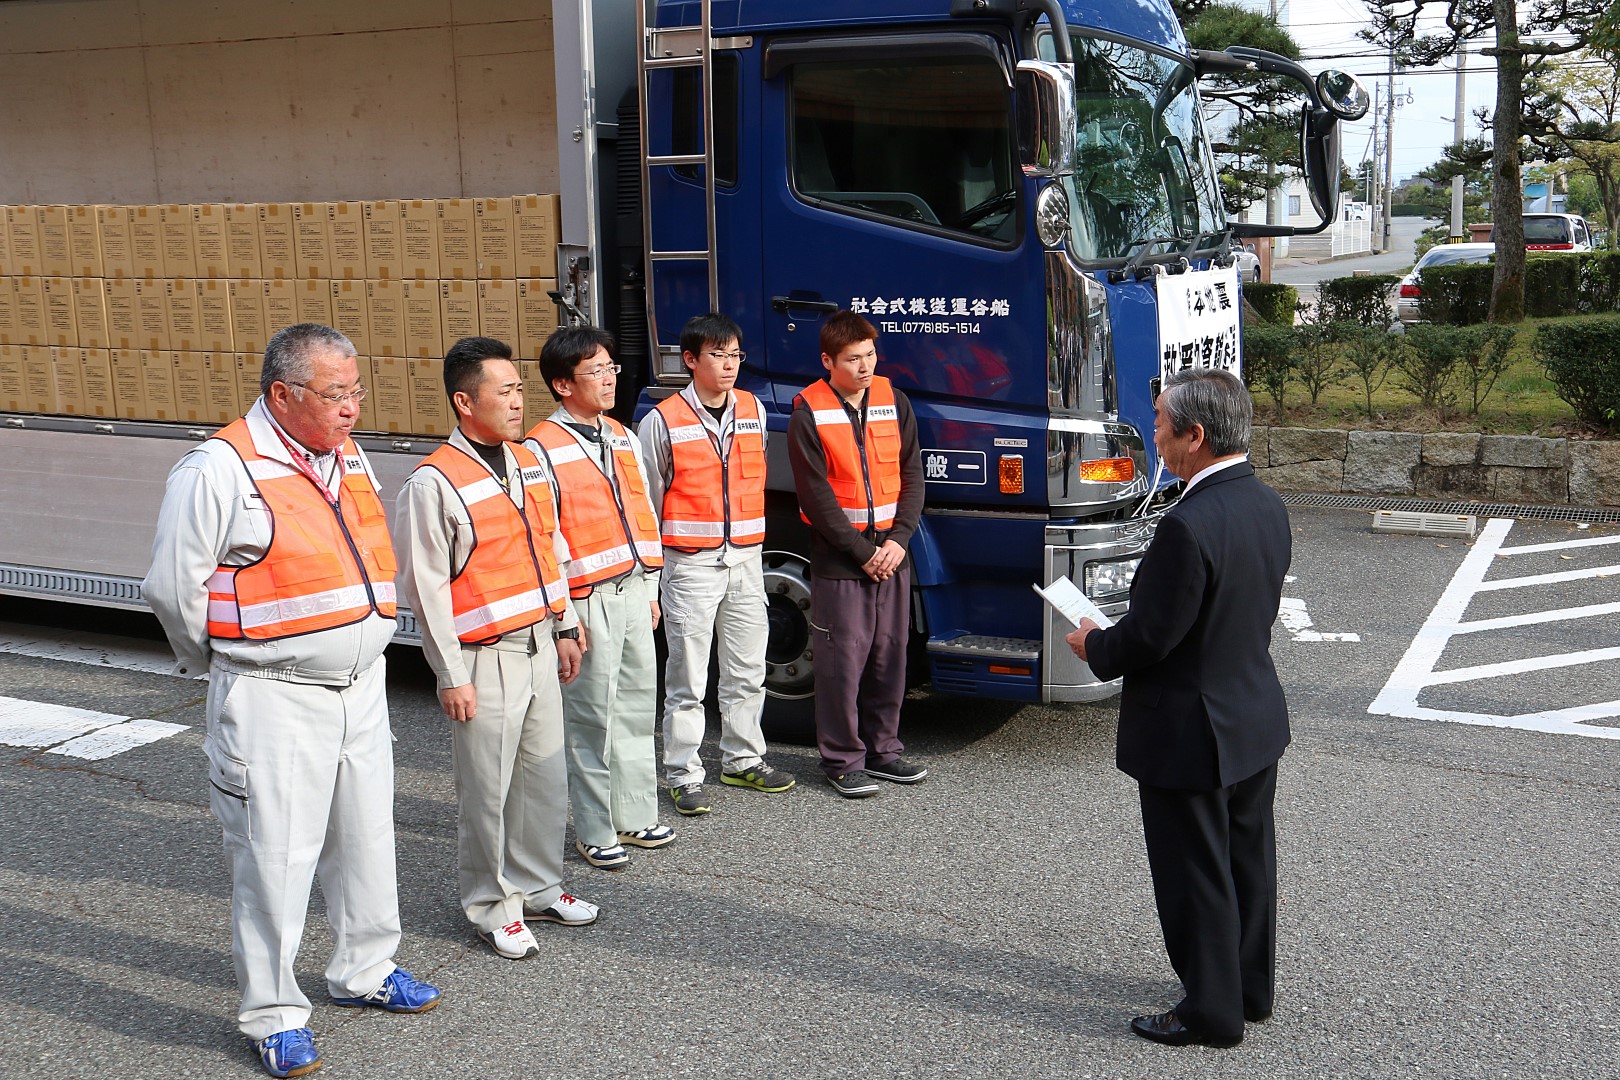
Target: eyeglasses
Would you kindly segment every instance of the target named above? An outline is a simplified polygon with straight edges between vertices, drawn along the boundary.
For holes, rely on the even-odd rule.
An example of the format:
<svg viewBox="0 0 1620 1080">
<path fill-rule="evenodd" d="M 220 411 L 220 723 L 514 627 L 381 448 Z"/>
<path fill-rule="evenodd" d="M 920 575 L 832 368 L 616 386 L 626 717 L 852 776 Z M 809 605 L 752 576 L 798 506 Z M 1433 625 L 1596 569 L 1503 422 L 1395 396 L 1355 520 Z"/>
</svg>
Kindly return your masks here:
<svg viewBox="0 0 1620 1080">
<path fill-rule="evenodd" d="M 361 386 L 350 392 L 337 395 L 329 394 L 316 390 L 305 383 L 297 382 L 292 382 L 288 384 L 308 391 L 330 404 L 341 408 L 351 402 L 357 405 L 365 399 L 368 393 L 368 388 Z"/>
<path fill-rule="evenodd" d="M 706 355 L 722 361 L 733 361 L 739 364 L 746 362 L 746 352 L 741 350 L 729 352 L 722 352 L 714 350 L 704 350 L 704 355 Z"/>
<path fill-rule="evenodd" d="M 574 379 L 591 378 L 603 381 L 621 372 L 622 365 L 613 363 L 585 371 L 575 371 Z"/>
</svg>

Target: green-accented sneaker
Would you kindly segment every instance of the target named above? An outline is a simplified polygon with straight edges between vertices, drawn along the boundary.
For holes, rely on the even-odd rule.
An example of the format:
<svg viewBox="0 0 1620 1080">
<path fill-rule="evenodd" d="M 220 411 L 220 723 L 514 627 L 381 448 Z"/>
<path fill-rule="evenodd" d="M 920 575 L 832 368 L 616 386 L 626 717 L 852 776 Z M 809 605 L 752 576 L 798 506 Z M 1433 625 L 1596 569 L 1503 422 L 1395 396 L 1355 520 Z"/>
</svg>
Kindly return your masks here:
<svg viewBox="0 0 1620 1080">
<path fill-rule="evenodd" d="M 759 765 L 738 773 L 723 773 L 721 778 L 723 783 L 728 785 L 751 788 L 762 792 L 775 793 L 786 791 L 796 785 L 796 779 L 792 774 L 774 768 L 762 762 Z"/>
<path fill-rule="evenodd" d="M 712 809 L 707 798 L 704 794 L 702 784 L 694 782 L 671 787 L 669 793 L 678 812 L 686 816 L 695 816 L 709 813 Z"/>
</svg>

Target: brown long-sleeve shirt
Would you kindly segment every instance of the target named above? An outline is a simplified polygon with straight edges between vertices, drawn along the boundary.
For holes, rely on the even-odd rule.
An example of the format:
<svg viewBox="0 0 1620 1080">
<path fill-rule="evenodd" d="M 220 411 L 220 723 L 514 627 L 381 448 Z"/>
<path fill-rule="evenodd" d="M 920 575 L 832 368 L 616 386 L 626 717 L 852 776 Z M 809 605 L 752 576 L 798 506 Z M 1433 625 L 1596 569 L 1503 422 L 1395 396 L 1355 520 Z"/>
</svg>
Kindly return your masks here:
<svg viewBox="0 0 1620 1080">
<path fill-rule="evenodd" d="M 788 427 L 789 452 L 799 504 L 811 524 L 811 575 L 837 579 L 867 579 L 862 568 L 886 540 L 893 540 L 905 549 L 919 524 L 925 497 L 925 482 L 914 413 L 907 397 L 897 389 L 894 393 L 902 440 L 901 469 L 902 483 L 892 527 L 887 531 L 868 529 L 864 534 L 851 527 L 828 482 L 826 456 L 809 406 L 798 399 Z M 864 445 L 866 400 L 864 395 L 859 410 L 845 402 L 857 441 Z M 901 566 L 909 565 L 909 553 Z"/>
</svg>

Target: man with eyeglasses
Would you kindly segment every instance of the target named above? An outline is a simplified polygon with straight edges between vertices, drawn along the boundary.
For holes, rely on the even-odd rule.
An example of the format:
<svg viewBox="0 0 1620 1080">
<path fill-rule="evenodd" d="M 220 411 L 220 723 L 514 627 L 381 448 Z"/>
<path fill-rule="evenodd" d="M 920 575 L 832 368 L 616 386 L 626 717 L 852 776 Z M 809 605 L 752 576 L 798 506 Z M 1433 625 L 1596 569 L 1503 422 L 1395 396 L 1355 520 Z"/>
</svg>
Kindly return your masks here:
<svg viewBox="0 0 1620 1080">
<path fill-rule="evenodd" d="M 563 688 L 565 744 L 577 850 L 591 867 L 621 870 L 631 860 L 625 844 L 645 849 L 662 848 L 674 839 L 674 830 L 659 823 L 654 737 L 656 670 L 653 631 L 659 619 L 658 576 L 664 558 L 639 445 L 607 411 L 613 407 L 619 366 L 612 361 L 613 335 L 594 327 L 567 327 L 554 332 L 541 351 L 539 368 L 560 408 L 530 431 L 525 445 L 545 458 L 554 479 L 559 522 L 570 551 L 568 582 L 585 643 L 579 676 Z"/>
<path fill-rule="evenodd" d="M 242 994 L 238 1021 L 271 1076 L 302 1076 L 321 1064 L 308 1023 L 312 1007 L 296 983 L 295 966 L 313 878 L 320 876 L 335 947 L 324 974 L 334 1005 L 419 1013 L 437 1006 L 441 994 L 392 962 L 401 936 L 395 869 L 392 738 L 386 705 L 384 651 L 395 632 L 395 560 L 375 478 L 365 455 L 350 437 L 363 398 L 354 346 L 339 331 L 317 324 L 300 324 L 278 331 L 265 351 L 260 397 L 249 412 L 185 455 L 169 474 L 144 593 L 177 656 L 176 674 L 209 678 L 206 737 L 211 811 L 221 824 L 231 873 L 233 958 Z"/>
<path fill-rule="evenodd" d="M 692 375 L 687 387 L 661 401 L 643 420 L 638 432 L 649 467 L 652 504 L 659 509 L 665 560 L 660 596 L 667 647 L 663 722 L 665 780 L 677 811 L 691 817 L 713 809 L 702 788 L 706 773 L 699 755 L 706 723 L 704 704 L 711 648 L 718 635 L 721 778 L 723 784 L 774 793 L 794 787 L 795 777 L 764 762 L 766 747 L 761 728 L 768 628 L 761 556 L 765 530 L 766 430 L 758 398 L 734 387 L 743 357 L 740 327 L 725 314 L 711 313 L 690 318 L 681 334 L 682 360 Z"/>
<path fill-rule="evenodd" d="M 523 437 L 523 387 L 509 346 L 491 337 L 459 339 L 446 355 L 443 381 L 458 428 L 407 479 L 396 502 L 395 539 L 401 587 L 421 629 L 423 653 L 436 676 L 441 707 L 449 720 L 458 814 L 458 881 L 462 909 L 480 936 L 499 956 L 518 961 L 537 955 L 540 947 L 526 920 L 581 927 L 597 920 L 597 906 L 569 895 L 562 887 L 567 798 L 560 685 L 573 681 L 580 667 L 579 630 L 563 576 L 570 554 L 558 528 L 549 472 L 530 450 L 514 443 Z"/>
</svg>

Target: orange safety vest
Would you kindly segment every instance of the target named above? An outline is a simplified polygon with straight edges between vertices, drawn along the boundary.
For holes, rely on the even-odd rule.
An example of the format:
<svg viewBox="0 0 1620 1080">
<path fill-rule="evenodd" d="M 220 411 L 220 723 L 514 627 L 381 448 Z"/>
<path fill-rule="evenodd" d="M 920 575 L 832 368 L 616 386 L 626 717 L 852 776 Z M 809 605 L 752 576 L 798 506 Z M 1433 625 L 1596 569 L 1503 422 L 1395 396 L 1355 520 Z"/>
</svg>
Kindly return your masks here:
<svg viewBox="0 0 1620 1080">
<path fill-rule="evenodd" d="M 238 419 L 213 436 L 231 446 L 239 456 L 272 521 L 271 545 L 257 562 L 244 566 L 221 565 L 209 579 L 208 632 L 214 638 L 270 640 L 326 630 L 359 622 L 375 613 L 393 619 L 396 613 L 394 576 L 396 565 L 381 500 L 352 440 L 346 439 L 341 448 L 342 477 L 337 489 L 338 505 L 330 504 L 315 484 L 295 466 L 258 454 L 246 419 Z"/>
<path fill-rule="evenodd" d="M 566 592 L 551 540 L 557 526 L 552 490 L 538 459 L 528 448 L 511 444 L 525 498 L 521 511 L 503 484 L 482 463 L 455 446 L 445 444 L 428 456 L 417 468 L 434 468 L 446 477 L 469 514 L 474 544 L 461 571 L 451 577 L 450 588 L 455 630 L 460 641 L 470 644 L 486 643 L 543 621 L 548 611 L 560 617 L 566 609 Z"/>
<path fill-rule="evenodd" d="M 754 546 L 764 543 L 766 464 L 763 421 L 757 399 L 745 390 L 734 393 L 734 422 L 728 456 L 722 459 L 703 422 L 682 393 L 669 396 L 656 406 L 667 427 L 671 459 L 671 481 L 665 492 L 662 507 L 662 540 L 667 547 L 688 550 L 715 549 L 728 542 L 736 546 Z"/>
<path fill-rule="evenodd" d="M 864 535 L 869 527 L 881 532 L 892 527 L 902 483 L 901 464 L 902 436 L 892 383 L 884 377 L 874 376 L 865 403 L 864 440 L 858 444 L 843 400 L 825 379 L 816 381 L 799 394 L 794 402 L 804 401 L 810 409 L 827 463 L 827 480 L 851 527 Z M 801 517 L 807 524 L 811 521 L 801 510 Z"/>
<path fill-rule="evenodd" d="M 611 482 L 598 462 L 560 421 L 544 420 L 527 434 L 541 445 L 552 468 L 560 497 L 562 531 L 570 549 L 570 595 L 578 599 L 589 595 L 595 585 L 625 576 L 639 563 L 649 571 L 661 568 L 663 561 L 657 521 L 628 436 L 620 423 L 605 415 L 600 418 L 611 453 L 614 478 Z"/>
</svg>

